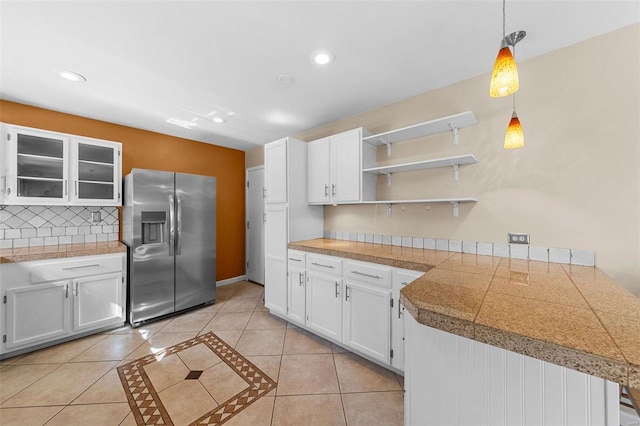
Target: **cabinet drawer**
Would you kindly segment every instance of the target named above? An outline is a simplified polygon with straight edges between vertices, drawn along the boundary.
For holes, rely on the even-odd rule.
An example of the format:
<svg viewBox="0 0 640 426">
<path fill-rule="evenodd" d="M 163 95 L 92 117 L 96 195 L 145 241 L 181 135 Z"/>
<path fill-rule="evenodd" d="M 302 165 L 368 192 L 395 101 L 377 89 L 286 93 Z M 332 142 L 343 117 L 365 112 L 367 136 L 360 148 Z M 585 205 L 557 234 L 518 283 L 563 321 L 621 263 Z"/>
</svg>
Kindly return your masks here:
<svg viewBox="0 0 640 426">
<path fill-rule="evenodd" d="M 307 259 L 306 266 L 308 270 L 317 271 L 333 275 L 342 275 L 342 260 L 339 258 L 328 256 L 313 254 L 308 254 Z"/>
<path fill-rule="evenodd" d="M 300 268 L 304 268 L 305 266 L 305 257 L 306 253 L 301 251 L 295 250 L 288 250 L 288 264 L 291 266 L 296 266 Z"/>
<path fill-rule="evenodd" d="M 392 268 L 390 267 L 365 262 L 351 261 L 346 261 L 345 268 L 346 268 L 345 275 L 347 279 L 370 284 L 386 288 L 391 288 L 391 284 Z"/>
<path fill-rule="evenodd" d="M 35 284 L 40 282 L 66 280 L 84 276 L 117 272 L 122 272 L 122 256 L 110 256 L 108 257 L 90 257 L 86 259 L 78 258 L 63 262 L 47 263 L 39 265 L 35 265 L 30 268 L 31 283 Z"/>
</svg>

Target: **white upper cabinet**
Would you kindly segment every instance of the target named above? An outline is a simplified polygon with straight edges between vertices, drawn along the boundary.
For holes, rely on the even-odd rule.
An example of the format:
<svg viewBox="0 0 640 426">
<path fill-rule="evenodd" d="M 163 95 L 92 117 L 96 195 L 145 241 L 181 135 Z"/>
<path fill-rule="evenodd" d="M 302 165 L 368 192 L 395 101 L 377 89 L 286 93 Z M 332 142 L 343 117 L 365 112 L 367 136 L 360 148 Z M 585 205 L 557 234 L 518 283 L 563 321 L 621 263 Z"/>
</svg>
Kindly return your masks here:
<svg viewBox="0 0 640 426">
<path fill-rule="evenodd" d="M 308 186 L 307 190 L 308 198 L 308 202 L 312 204 L 324 204 L 329 203 L 331 199 L 330 194 L 331 189 L 330 149 L 330 138 L 324 138 L 309 143 L 307 152 L 308 156 L 307 162 L 308 166 Z"/>
<path fill-rule="evenodd" d="M 355 202 L 361 200 L 361 149 L 362 129 L 360 128 L 338 134 L 331 137 L 331 190 L 332 202 L 336 203 L 347 202 Z"/>
<path fill-rule="evenodd" d="M 313 204 L 326 204 L 358 202 L 362 200 L 361 180 L 362 174 L 362 142 L 363 128 L 358 128 L 321 139 L 309 143 L 308 154 L 308 203 Z"/>
<path fill-rule="evenodd" d="M 72 203 L 84 205 L 121 205 L 121 143 L 85 138 L 72 138 L 72 170 L 73 184 Z"/>
<path fill-rule="evenodd" d="M 3 130 L 3 183 L 4 204 L 60 204 L 68 200 L 69 158 L 69 137 L 62 135 L 38 130 L 9 126 L 5 126 Z"/>
<path fill-rule="evenodd" d="M 285 138 L 265 145 L 264 151 L 265 161 L 265 203 L 285 203 L 288 201 L 287 168 L 287 139 Z"/>
<path fill-rule="evenodd" d="M 2 156 L 0 167 L 0 203 L 5 204 L 34 205 L 121 205 L 121 144 L 117 142 L 105 141 L 10 125 L 2 125 L 2 142 L 0 149 Z"/>
</svg>

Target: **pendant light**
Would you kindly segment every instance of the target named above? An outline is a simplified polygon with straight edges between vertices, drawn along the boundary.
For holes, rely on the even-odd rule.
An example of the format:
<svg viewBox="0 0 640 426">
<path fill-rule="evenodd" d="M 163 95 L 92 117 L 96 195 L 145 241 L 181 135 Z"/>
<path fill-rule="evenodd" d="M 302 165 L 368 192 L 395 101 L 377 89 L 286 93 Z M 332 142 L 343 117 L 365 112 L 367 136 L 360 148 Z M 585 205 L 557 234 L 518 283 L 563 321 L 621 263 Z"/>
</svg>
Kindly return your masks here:
<svg viewBox="0 0 640 426">
<path fill-rule="evenodd" d="M 502 97 L 510 95 L 516 92 L 519 88 L 519 83 L 517 65 L 509 47 L 515 45 L 518 40 L 511 44 L 506 36 L 505 30 L 506 20 L 506 0 L 503 0 L 503 36 L 498 54 L 492 72 L 490 84 L 490 97 Z M 521 32 L 523 37 L 527 33 Z"/>
<path fill-rule="evenodd" d="M 505 134 L 504 149 L 513 149 L 520 148 L 524 147 L 524 136 L 522 127 L 519 119 L 515 110 L 515 93 L 513 96 L 513 113 Z"/>
<path fill-rule="evenodd" d="M 515 149 L 524 147 L 524 136 L 522 127 L 519 119 L 517 115 L 515 106 L 516 104 L 516 96 L 513 92 L 513 113 L 505 134 L 504 149 Z M 526 34 L 524 31 L 520 31 L 511 34 L 505 38 L 509 44 L 513 46 L 515 57 L 515 44 L 519 41 L 523 39 Z"/>
</svg>

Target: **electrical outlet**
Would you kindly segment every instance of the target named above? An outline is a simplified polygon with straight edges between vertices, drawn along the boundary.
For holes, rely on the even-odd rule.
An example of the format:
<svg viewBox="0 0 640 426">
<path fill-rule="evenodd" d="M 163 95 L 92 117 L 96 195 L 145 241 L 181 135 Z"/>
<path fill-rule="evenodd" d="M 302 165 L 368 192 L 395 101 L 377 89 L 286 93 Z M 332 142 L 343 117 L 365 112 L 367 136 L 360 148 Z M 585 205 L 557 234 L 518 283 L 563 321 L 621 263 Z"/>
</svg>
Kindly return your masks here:
<svg viewBox="0 0 640 426">
<path fill-rule="evenodd" d="M 99 211 L 97 212 L 93 212 L 92 215 L 92 222 L 96 223 L 101 221 L 101 212 Z"/>
<path fill-rule="evenodd" d="M 529 244 L 529 234 L 525 233 L 509 233 L 508 236 L 508 243 L 515 244 Z"/>
</svg>

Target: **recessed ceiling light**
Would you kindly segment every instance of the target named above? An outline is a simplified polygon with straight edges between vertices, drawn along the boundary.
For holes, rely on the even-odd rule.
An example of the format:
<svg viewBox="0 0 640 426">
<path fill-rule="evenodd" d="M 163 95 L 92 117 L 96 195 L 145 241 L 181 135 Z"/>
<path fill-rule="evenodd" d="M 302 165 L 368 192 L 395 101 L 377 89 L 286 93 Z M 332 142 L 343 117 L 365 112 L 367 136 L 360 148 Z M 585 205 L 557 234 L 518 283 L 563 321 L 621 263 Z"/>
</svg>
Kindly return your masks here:
<svg viewBox="0 0 640 426">
<path fill-rule="evenodd" d="M 331 63 L 335 60 L 335 55 L 333 52 L 326 50 L 320 50 L 322 51 L 317 51 L 312 54 L 312 58 L 315 63 L 321 65 L 327 65 Z"/>
<path fill-rule="evenodd" d="M 86 78 L 83 76 L 77 73 L 70 71 L 66 70 L 65 70 L 58 72 L 61 77 L 74 82 L 86 82 Z"/>
<path fill-rule="evenodd" d="M 212 120 L 217 123 L 224 123 L 227 121 L 223 118 L 219 117 L 214 117 Z"/>
</svg>

